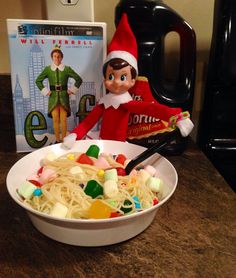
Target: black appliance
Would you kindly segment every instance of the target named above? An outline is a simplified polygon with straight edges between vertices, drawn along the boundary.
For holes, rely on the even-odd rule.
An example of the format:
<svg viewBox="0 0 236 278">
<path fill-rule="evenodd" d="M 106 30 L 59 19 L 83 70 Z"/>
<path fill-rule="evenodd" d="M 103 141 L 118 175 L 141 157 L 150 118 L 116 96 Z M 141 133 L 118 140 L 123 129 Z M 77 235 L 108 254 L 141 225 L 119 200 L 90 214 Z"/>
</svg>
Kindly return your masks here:
<svg viewBox="0 0 236 278">
<path fill-rule="evenodd" d="M 207 77 L 205 91 L 202 117 L 200 123 L 200 128 L 198 142 L 205 153 L 232 188 L 236 189 L 236 105 L 236 0 L 215 0 L 213 31 Z"/>
</svg>

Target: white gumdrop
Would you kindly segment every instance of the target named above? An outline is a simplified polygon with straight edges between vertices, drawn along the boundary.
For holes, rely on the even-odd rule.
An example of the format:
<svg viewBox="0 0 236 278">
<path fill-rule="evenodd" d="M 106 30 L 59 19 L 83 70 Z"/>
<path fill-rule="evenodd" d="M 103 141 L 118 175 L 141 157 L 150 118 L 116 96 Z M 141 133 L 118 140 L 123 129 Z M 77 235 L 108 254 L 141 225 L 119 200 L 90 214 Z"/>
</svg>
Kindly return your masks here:
<svg viewBox="0 0 236 278">
<path fill-rule="evenodd" d="M 118 193 L 119 192 L 117 184 L 114 180 L 109 180 L 105 181 L 105 182 L 103 186 L 104 192 L 104 193 L 106 197 L 111 198 L 115 197 Z"/>
</svg>

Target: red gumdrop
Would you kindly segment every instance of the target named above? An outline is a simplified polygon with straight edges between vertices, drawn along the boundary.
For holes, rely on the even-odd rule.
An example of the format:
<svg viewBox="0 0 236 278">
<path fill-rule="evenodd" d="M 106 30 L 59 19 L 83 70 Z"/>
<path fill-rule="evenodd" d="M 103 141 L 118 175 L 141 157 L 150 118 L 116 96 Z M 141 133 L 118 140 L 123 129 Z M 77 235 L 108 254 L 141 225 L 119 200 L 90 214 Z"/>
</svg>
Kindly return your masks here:
<svg viewBox="0 0 236 278">
<path fill-rule="evenodd" d="M 80 155 L 78 159 L 77 157 L 76 163 L 77 161 L 78 163 L 83 164 L 94 165 L 94 163 L 92 159 L 84 153 Z"/>
<path fill-rule="evenodd" d="M 120 167 L 118 167 L 116 168 L 117 172 L 117 175 L 120 176 L 126 176 L 126 172 L 124 168 Z"/>
<path fill-rule="evenodd" d="M 37 175 L 40 176 L 40 173 L 41 175 L 44 167 L 43 166 L 39 168 L 37 172 Z"/>
<path fill-rule="evenodd" d="M 158 199 L 155 198 L 153 201 L 153 206 L 158 204 Z"/>
<path fill-rule="evenodd" d="M 110 217 L 111 218 L 113 218 L 121 216 L 121 214 L 117 212 L 111 212 Z"/>
<path fill-rule="evenodd" d="M 127 160 L 126 156 L 122 154 L 118 154 L 116 158 L 116 162 L 122 164 L 123 166 L 126 160 Z"/>
<path fill-rule="evenodd" d="M 38 187 L 41 187 L 42 185 L 39 181 L 35 180 L 29 180 L 27 181 L 33 184 Z"/>
</svg>

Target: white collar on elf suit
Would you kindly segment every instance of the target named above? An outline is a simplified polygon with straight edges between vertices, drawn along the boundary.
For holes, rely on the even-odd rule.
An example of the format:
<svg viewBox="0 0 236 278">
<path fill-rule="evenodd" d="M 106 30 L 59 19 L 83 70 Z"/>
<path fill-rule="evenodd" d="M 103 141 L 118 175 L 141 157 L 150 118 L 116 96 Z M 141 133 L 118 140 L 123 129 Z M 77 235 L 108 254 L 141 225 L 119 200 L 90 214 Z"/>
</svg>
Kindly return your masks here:
<svg viewBox="0 0 236 278">
<path fill-rule="evenodd" d="M 120 105 L 121 104 L 126 103 L 132 100 L 133 100 L 129 92 L 126 92 L 119 95 L 114 94 L 110 93 L 109 93 L 100 99 L 99 104 L 104 104 L 105 108 L 106 109 L 111 106 L 113 106 L 116 110 Z"/>
<path fill-rule="evenodd" d="M 63 64 L 61 64 L 58 66 L 53 63 L 51 65 L 51 70 L 54 71 L 58 68 L 60 71 L 63 71 L 65 67 L 65 65 Z"/>
</svg>

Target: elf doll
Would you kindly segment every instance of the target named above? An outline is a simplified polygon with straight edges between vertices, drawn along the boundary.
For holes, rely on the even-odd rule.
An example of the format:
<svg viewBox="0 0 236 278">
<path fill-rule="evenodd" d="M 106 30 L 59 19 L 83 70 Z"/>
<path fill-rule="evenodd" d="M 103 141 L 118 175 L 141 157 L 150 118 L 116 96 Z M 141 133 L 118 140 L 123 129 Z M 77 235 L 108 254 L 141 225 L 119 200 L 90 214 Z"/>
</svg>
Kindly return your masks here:
<svg viewBox="0 0 236 278">
<path fill-rule="evenodd" d="M 128 91 L 132 86 L 133 88 L 138 73 L 137 58 L 137 45 L 135 37 L 129 25 L 127 15 L 124 13 L 108 48 L 108 54 L 103 67 L 104 83 L 107 93 L 99 102 L 88 115 L 77 127 L 72 130 L 71 134 L 64 138 L 63 146 L 70 148 L 76 139 L 78 140 L 83 138 L 87 133 L 98 121 L 101 117 L 100 139 L 114 140 L 121 141 L 126 141 L 129 117 L 130 113 L 142 114 L 161 119 L 165 121 L 173 123 L 173 119 L 175 119 L 176 124 L 180 129 L 183 136 L 187 136 L 191 132 L 193 125 L 190 119 L 182 117 L 182 112 L 181 108 L 173 108 L 154 102 L 134 101 Z"/>
</svg>

